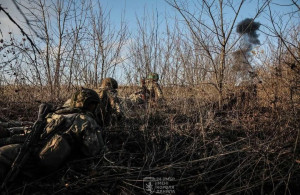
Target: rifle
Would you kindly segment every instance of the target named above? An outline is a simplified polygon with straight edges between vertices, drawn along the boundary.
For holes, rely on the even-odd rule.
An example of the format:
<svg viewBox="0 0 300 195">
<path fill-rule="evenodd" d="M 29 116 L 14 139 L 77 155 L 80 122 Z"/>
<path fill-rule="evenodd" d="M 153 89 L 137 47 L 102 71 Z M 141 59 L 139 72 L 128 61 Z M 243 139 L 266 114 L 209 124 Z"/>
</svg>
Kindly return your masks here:
<svg viewBox="0 0 300 195">
<path fill-rule="evenodd" d="M 43 103 L 39 105 L 38 118 L 35 122 L 33 126 L 31 131 L 25 140 L 24 143 L 21 148 L 13 163 L 12 163 L 10 171 L 8 172 L 1 186 L 1 189 L 5 189 L 4 188 L 7 184 L 9 182 L 13 181 L 15 177 L 19 174 L 21 168 L 22 168 L 29 158 L 32 150 L 32 146 L 38 142 L 40 138 L 40 136 L 44 129 L 46 125 L 46 120 L 45 118 L 47 114 L 51 111 L 52 111 L 52 106 L 49 104 Z"/>
<path fill-rule="evenodd" d="M 144 86 L 142 86 L 142 88 L 138 91 L 133 94 L 138 95 L 140 95 L 143 101 L 146 101 L 147 99 L 147 94 L 150 94 L 149 90 Z"/>
</svg>

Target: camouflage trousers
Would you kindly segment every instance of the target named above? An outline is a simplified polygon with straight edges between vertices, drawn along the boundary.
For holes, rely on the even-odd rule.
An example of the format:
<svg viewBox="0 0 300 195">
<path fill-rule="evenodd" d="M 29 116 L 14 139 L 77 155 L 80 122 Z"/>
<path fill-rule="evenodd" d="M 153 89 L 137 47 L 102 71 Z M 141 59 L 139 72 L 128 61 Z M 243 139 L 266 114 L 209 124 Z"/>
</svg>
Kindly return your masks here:
<svg viewBox="0 0 300 195">
<path fill-rule="evenodd" d="M 4 179 L 11 166 L 15 159 L 18 154 L 19 150 L 20 150 L 21 146 L 20 144 L 13 144 L 5 146 L 4 146 L 0 148 L 0 183 L 1 181 L 1 184 Z"/>
</svg>

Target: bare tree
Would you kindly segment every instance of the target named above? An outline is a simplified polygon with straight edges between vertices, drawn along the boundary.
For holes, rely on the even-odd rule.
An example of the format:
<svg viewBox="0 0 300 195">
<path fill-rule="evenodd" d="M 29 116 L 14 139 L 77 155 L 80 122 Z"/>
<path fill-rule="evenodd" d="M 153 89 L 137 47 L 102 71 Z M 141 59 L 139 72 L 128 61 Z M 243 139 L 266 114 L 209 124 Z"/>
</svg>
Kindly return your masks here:
<svg viewBox="0 0 300 195">
<path fill-rule="evenodd" d="M 142 77 L 146 75 L 150 72 L 158 72 L 158 68 L 160 63 L 162 53 L 162 40 L 161 35 L 159 31 L 159 17 L 157 12 L 154 12 L 150 15 L 145 12 L 143 17 L 136 17 L 138 28 L 137 34 L 135 34 L 134 38 L 130 46 L 131 59 L 130 59 L 133 65 L 136 72 L 134 78 L 135 76 L 136 81 L 138 77 Z"/>
<path fill-rule="evenodd" d="M 275 108 L 276 106 L 284 101 L 285 103 L 289 102 L 293 111 L 295 111 L 295 106 L 297 102 L 297 97 L 299 93 L 300 73 L 300 36 L 299 31 L 300 27 L 298 21 L 300 12 L 299 7 L 295 1 L 291 0 L 283 3 L 285 4 L 274 4 L 273 7 L 270 4 L 268 7 L 268 11 L 266 15 L 270 22 L 265 25 L 266 31 L 265 33 L 269 35 L 270 38 L 269 45 L 270 50 L 272 51 L 269 57 L 271 62 L 270 62 L 268 67 L 271 73 L 272 77 L 270 83 L 275 83 L 273 87 L 269 87 L 274 91 L 270 94 L 273 96 L 272 101 Z M 274 12 L 274 6 L 282 7 L 283 6 L 287 6 L 290 8 L 289 11 L 281 12 Z M 289 93 L 289 96 L 285 95 Z"/>
<path fill-rule="evenodd" d="M 291 4 L 288 5 L 295 10 L 289 13 L 282 13 L 281 15 L 273 13 L 272 9 L 270 5 L 268 7 L 268 15 L 270 22 L 271 26 L 266 26 L 272 35 L 273 35 L 279 38 L 281 42 L 295 63 L 296 69 L 300 69 L 300 58 L 299 53 L 300 49 L 299 44 L 299 33 L 293 36 L 293 39 L 289 39 L 290 32 L 293 32 L 295 28 L 295 30 L 299 29 L 299 23 L 294 24 L 292 21 L 293 18 L 298 18 L 299 20 L 299 15 L 300 11 L 299 6 L 294 0 L 291 0 Z M 287 17 L 288 14 L 288 18 L 284 19 L 283 17 Z M 282 6 L 284 5 L 280 5 L 278 6 Z M 285 21 L 284 23 L 282 22 Z"/>
<path fill-rule="evenodd" d="M 69 44 L 68 39 L 65 39 L 67 30 L 70 26 L 70 19 L 74 16 L 71 7 L 73 0 L 63 1 L 58 0 L 54 2 L 47 2 L 43 0 L 37 0 L 24 3 L 26 2 L 21 2 L 20 5 L 27 11 L 25 16 L 28 16 L 30 24 L 36 31 L 38 37 L 43 38 L 36 43 L 43 48 L 42 53 L 38 61 L 44 65 L 47 80 L 46 82 L 49 87 L 51 91 L 52 97 L 58 97 L 60 89 L 60 83 L 62 68 L 62 56 L 64 55 Z"/>
<path fill-rule="evenodd" d="M 97 87 L 100 77 L 100 81 L 104 78 L 108 76 L 109 74 L 113 75 L 115 72 L 116 66 L 120 64 L 125 60 L 122 55 L 122 51 L 123 47 L 126 43 L 128 35 L 128 32 L 126 24 L 123 19 L 121 19 L 119 29 L 115 28 L 110 21 L 110 12 L 104 10 L 101 6 L 100 1 L 98 1 L 97 6 L 98 10 L 94 10 L 91 6 L 90 13 L 91 18 L 89 22 L 91 29 L 89 35 L 91 40 L 91 44 L 93 49 L 92 53 L 94 69 L 93 81 L 93 86 Z"/>
<path fill-rule="evenodd" d="M 195 39 L 198 46 L 201 50 L 205 51 L 205 58 L 207 58 L 211 67 L 208 71 L 213 73 L 213 79 L 210 83 L 217 89 L 219 96 L 219 107 L 221 108 L 223 104 L 224 86 L 226 82 L 226 77 L 225 73 L 229 66 L 228 63 L 228 57 L 230 53 L 242 35 L 238 36 L 234 36 L 234 31 L 238 16 L 245 2 L 244 0 L 238 1 L 240 2 L 227 0 L 225 1 L 221 0 L 217 1 L 197 1 L 193 2 L 193 7 L 196 12 L 192 12 L 186 3 L 175 0 L 166 1 L 177 10 L 183 18 L 192 35 L 192 38 Z M 253 20 L 261 13 L 270 1 L 265 1 L 253 16 Z M 234 13 L 233 18 L 224 20 L 225 11 L 231 10 Z"/>
</svg>

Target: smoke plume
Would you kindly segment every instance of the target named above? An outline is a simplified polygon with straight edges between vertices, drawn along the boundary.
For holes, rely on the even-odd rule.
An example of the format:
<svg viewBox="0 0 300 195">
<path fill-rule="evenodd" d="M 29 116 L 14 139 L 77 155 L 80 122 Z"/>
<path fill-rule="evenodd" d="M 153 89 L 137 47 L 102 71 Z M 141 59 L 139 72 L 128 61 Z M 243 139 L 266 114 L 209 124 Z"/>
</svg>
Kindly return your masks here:
<svg viewBox="0 0 300 195">
<path fill-rule="evenodd" d="M 248 42 L 253 45 L 261 44 L 258 38 L 259 35 L 255 32 L 260 29 L 259 28 L 261 24 L 257 22 L 254 22 L 253 19 L 249 18 L 246 18 L 246 19 L 240 22 L 237 26 L 236 30 L 239 34 L 244 36 L 248 36 Z"/>
<path fill-rule="evenodd" d="M 260 43 L 259 38 L 258 40 L 259 35 L 257 33 L 261 24 L 258 22 L 253 22 L 255 21 L 251 18 L 246 18 L 238 24 L 236 28 L 236 32 L 240 34 L 242 36 L 240 40 L 239 49 L 233 53 L 234 60 L 233 69 L 241 75 L 241 77 L 248 77 L 249 73 L 249 71 L 250 73 L 252 68 L 249 61 L 250 55 L 251 57 L 250 52 L 252 49 L 254 45 L 259 45 Z M 245 79 L 243 78 L 238 78 L 243 80 Z"/>
</svg>

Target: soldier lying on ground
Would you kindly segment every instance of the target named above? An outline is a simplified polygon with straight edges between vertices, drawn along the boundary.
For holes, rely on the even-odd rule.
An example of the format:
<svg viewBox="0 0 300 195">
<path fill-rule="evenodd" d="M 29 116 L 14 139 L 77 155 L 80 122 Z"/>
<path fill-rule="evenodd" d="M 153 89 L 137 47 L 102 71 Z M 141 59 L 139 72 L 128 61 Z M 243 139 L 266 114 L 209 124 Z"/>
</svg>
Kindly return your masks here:
<svg viewBox="0 0 300 195">
<path fill-rule="evenodd" d="M 27 121 L 20 121 L 10 120 L 8 121 L 0 121 L 0 126 L 4 127 L 5 128 L 21 127 L 24 126 L 31 125 L 34 123 Z"/>
<path fill-rule="evenodd" d="M 23 134 L 30 129 L 30 126 L 34 124 L 33 123 L 28 121 L 13 121 L 15 120 L 6 121 L 2 120 L 1 122 L 0 120 L 0 139 L 3 138 L 11 136 L 17 134 Z"/>
<path fill-rule="evenodd" d="M 123 109 L 120 103 L 117 90 L 118 88 L 118 84 L 116 80 L 112 78 L 104 78 L 102 82 L 100 87 L 97 91 L 100 97 L 101 101 L 99 105 L 98 112 L 97 116 L 98 115 L 100 126 L 108 126 L 114 124 L 118 121 L 123 117 Z"/>
<path fill-rule="evenodd" d="M 97 121 L 101 127 L 105 127 L 114 124 L 120 120 L 123 116 L 123 109 L 119 99 L 117 90 L 118 88 L 118 84 L 116 80 L 112 78 L 104 78 L 102 82 L 100 88 L 96 90 L 101 100 L 99 105 L 96 109 L 96 113 Z M 61 107 L 66 108 L 70 107 L 71 101 L 71 99 L 69 99 L 64 103 L 65 104 Z"/>
<path fill-rule="evenodd" d="M 71 159 L 75 156 L 93 156 L 100 153 L 104 145 L 101 133 L 101 130 L 95 119 L 95 111 L 100 101 L 98 94 L 93 90 L 84 88 L 74 93 L 71 99 L 70 107 L 57 110 L 53 112 L 47 113 L 47 109 L 40 109 L 38 119 L 33 126 L 32 132 L 28 134 L 28 139 L 22 144 L 12 144 L 0 147 L 0 181 L 5 180 L 4 184 L 12 180 L 16 174 L 11 171 L 16 169 L 15 166 L 17 166 L 17 172 L 24 175 L 35 173 L 39 175 L 44 172 L 48 172 L 56 169 L 63 165 L 67 160 Z M 24 152 L 24 146 L 31 146 L 28 148 Z M 34 143 L 31 143 L 31 139 L 36 139 Z M 24 157 L 23 159 L 19 159 L 20 156 Z M 46 107 L 44 104 L 40 108 Z"/>
</svg>

